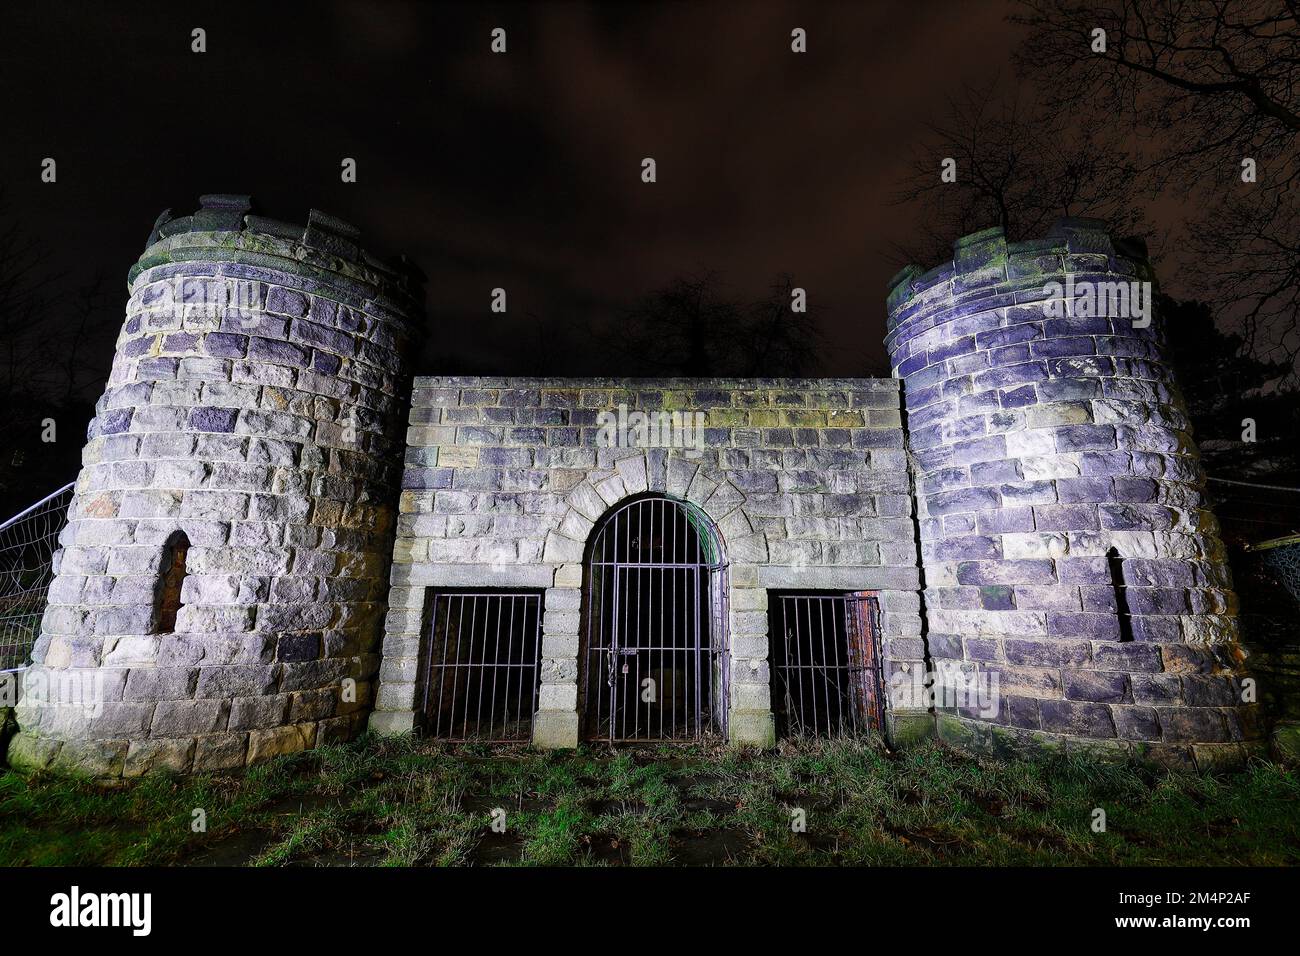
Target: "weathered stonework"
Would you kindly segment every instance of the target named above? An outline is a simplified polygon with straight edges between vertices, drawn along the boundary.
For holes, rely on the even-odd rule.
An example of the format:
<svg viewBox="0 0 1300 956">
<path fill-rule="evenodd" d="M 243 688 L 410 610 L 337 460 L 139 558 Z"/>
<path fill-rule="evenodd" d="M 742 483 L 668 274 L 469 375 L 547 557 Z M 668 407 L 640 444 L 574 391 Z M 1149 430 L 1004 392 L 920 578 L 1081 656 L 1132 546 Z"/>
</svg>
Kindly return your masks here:
<svg viewBox="0 0 1300 956">
<path fill-rule="evenodd" d="M 879 607 L 879 675 L 888 738 L 899 746 L 935 732 L 961 746 L 1003 753 L 1062 747 L 1206 768 L 1238 761 L 1258 743 L 1256 708 L 1244 704 L 1233 591 L 1185 410 L 1162 354 L 1163 324 L 1082 308 L 1087 285 L 1153 280 L 1141 245 L 1112 242 L 1096 222 L 1066 219 L 1043 240 L 1008 245 L 999 229 L 958 240 L 952 264 L 898 275 L 889 298 L 888 346 L 896 378 L 827 380 L 460 378 L 405 378 L 419 302 L 418 276 L 361 252 L 353 229 L 314 211 L 305 230 L 251 215 L 246 197 L 208 196 L 195 216 L 159 221 L 130 280 L 130 299 L 108 387 L 97 408 L 7 759 L 14 765 L 110 777 L 234 768 L 351 736 L 364 725 L 384 734 L 420 729 L 432 596 L 441 589 L 514 589 L 542 594 L 536 747 L 572 747 L 580 740 L 579 683 L 588 542 L 605 515 L 650 494 L 678 502 L 711 540 L 709 607 L 727 610 L 709 629 L 725 643 L 726 731 L 734 744 L 772 745 L 769 591 L 873 592 Z M 600 416 L 622 413 L 698 415 L 701 430 L 692 444 L 610 442 Z M 951 692 L 972 688 L 997 697 L 953 700 Z M 931 708 L 932 672 L 943 695 Z"/>
<path fill-rule="evenodd" d="M 1204 497 L 1204 479 L 1184 405 L 1162 353 L 1165 331 L 1159 314 L 1147 325 L 1113 309 L 1088 310 L 1081 298 L 1065 303 L 1067 276 L 1080 296 L 1107 283 L 1154 280 L 1141 245 L 1113 243 L 1099 222 L 1065 219 L 1043 240 L 1008 245 L 998 228 L 960 239 L 952 262 L 924 274 L 912 267 L 896 277 L 889 301 L 888 347 L 896 374 L 904 380 L 910 453 L 915 466 L 929 651 L 936 668 L 952 667 L 964 675 L 996 675 L 1001 691 L 997 713 L 981 715 L 972 707 L 939 707 L 939 731 L 947 738 L 991 750 L 1034 744 L 1121 751 L 1181 766 L 1236 761 L 1258 736 L 1255 707 L 1243 706 L 1241 652 L 1236 642 L 1235 603 L 1217 523 Z"/>
<path fill-rule="evenodd" d="M 884 673 L 924 666 L 915 535 L 896 381 L 890 380 L 650 380 L 421 377 L 415 380 L 380 689 L 371 727 L 386 732 L 415 727 L 427 589 L 465 586 L 545 589 L 542 681 L 534 742 L 543 746 L 574 746 L 578 737 L 578 664 L 585 541 L 604 513 L 630 497 L 650 492 L 698 505 L 717 528 L 729 567 L 730 735 L 732 742 L 769 745 L 774 741 L 768 661 L 767 589 L 796 588 L 879 591 Z M 623 406 L 632 411 L 701 413 L 704 417 L 703 449 L 602 447 L 598 416 Z M 889 709 L 890 724 L 915 717 L 919 711 Z"/>
<path fill-rule="evenodd" d="M 11 764 L 61 768 L 110 777 L 154 770 L 225 769 L 350 736 L 363 724 L 370 705 L 386 591 L 406 401 L 406 357 L 418 310 L 418 277 L 361 252 L 355 229 L 313 211 L 306 229 L 250 215 L 247 197 L 212 196 L 194 216 L 159 222 L 130 278 L 127 311 L 107 389 L 97 406 L 38 642 L 18 713 L 21 730 L 8 751 Z M 159 576 L 177 532 L 188 537 L 185 577 L 172 633 L 160 615 Z M 102 711 L 90 715 L 49 688 L 74 688 L 78 679 L 99 683 Z"/>
</svg>

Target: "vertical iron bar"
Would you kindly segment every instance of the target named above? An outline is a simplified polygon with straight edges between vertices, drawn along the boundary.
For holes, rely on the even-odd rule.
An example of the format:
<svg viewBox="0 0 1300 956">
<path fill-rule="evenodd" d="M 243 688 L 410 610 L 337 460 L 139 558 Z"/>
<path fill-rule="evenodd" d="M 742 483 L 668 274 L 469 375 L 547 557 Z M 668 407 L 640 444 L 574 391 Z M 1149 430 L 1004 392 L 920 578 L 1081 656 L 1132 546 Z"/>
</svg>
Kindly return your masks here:
<svg viewBox="0 0 1300 956">
<path fill-rule="evenodd" d="M 818 633 L 820 637 L 821 654 L 820 659 L 820 672 L 822 676 L 823 694 L 828 736 L 833 733 L 830 694 L 831 674 L 828 657 L 826 652 L 825 613 L 825 599 L 815 599 L 818 616 Z M 815 602 L 810 601 L 810 606 Z"/>
</svg>

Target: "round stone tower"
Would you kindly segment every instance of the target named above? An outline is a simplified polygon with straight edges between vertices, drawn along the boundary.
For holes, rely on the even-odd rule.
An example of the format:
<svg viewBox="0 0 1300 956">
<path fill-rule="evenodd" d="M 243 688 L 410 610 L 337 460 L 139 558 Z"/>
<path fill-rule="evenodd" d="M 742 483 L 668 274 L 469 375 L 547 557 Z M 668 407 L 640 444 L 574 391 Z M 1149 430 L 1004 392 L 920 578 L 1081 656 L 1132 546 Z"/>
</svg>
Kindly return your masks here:
<svg viewBox="0 0 1300 956">
<path fill-rule="evenodd" d="M 920 525 L 929 653 L 937 678 L 936 708 L 941 736 L 964 745 L 993 751 L 1034 746 L 1118 750 L 1179 767 L 1239 760 L 1258 736 L 1256 711 L 1236 638 L 1235 597 L 1184 404 L 1161 351 L 1167 331 L 1153 308 L 1153 273 L 1140 241 L 1114 242 L 1096 220 L 1062 220 L 1041 240 L 1008 244 L 1000 228 L 959 239 L 953 261 L 923 274 L 910 266 L 891 282 L 887 344 L 895 375 L 904 381 L 907 430 Z"/>
<path fill-rule="evenodd" d="M 17 712 L 20 730 L 8 749 L 10 763 L 111 777 L 160 770 L 225 769 L 348 737 L 362 727 L 376 673 L 401 465 L 408 355 L 421 311 L 420 277 L 406 265 L 382 262 L 359 249 L 355 228 L 312 210 L 305 228 L 251 215 L 247 196 L 203 196 L 199 212 L 181 219 L 161 216 L 129 281 L 130 297 L 109 381 L 92 421 L 48 604 Z"/>
</svg>

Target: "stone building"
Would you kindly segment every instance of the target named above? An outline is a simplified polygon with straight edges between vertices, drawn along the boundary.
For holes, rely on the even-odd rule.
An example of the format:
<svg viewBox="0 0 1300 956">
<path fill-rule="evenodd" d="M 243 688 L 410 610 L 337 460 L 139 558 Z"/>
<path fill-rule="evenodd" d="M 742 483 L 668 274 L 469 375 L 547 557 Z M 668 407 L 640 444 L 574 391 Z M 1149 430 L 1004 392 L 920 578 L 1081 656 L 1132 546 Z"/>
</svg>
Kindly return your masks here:
<svg viewBox="0 0 1300 956">
<path fill-rule="evenodd" d="M 130 279 L 130 300 L 109 384 L 97 410 L 9 755 L 10 763 L 107 775 L 231 768 L 371 730 L 568 748 L 584 740 L 725 739 L 767 747 L 780 735 L 880 731 L 897 745 L 935 733 L 962 746 L 1002 753 L 1037 747 L 1102 750 L 1184 767 L 1239 760 L 1259 739 L 1234 629 L 1234 598 L 1183 405 L 1161 354 L 1161 317 L 1133 313 L 1152 277 L 1141 246 L 1113 242 L 1096 222 L 1063 220 L 1045 239 L 1008 245 L 998 229 L 960 239 L 951 264 L 897 276 L 887 301 L 893 378 L 828 380 L 653 380 L 414 377 L 408 368 L 411 341 L 422 325 L 418 274 L 364 253 L 352 228 L 313 212 L 305 230 L 251 215 L 246 197 L 211 196 L 194 216 L 160 221 Z"/>
</svg>

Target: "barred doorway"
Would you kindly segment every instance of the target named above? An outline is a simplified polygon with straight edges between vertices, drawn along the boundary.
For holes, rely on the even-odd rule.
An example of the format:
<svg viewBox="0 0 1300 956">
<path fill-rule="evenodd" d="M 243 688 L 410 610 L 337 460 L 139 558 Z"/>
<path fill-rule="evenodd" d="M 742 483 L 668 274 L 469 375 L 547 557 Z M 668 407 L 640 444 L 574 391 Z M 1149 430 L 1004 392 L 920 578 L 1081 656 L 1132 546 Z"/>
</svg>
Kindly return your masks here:
<svg viewBox="0 0 1300 956">
<path fill-rule="evenodd" d="M 878 645 L 877 600 L 871 592 L 770 592 L 769 622 L 773 709 L 778 737 L 833 737 L 883 729 L 883 707 Z"/>
<path fill-rule="evenodd" d="M 660 497 L 644 497 L 624 503 L 602 520 L 593 534 L 587 565 L 583 631 L 583 734 L 586 739 L 619 742 L 698 739 L 708 734 L 725 734 L 727 663 L 726 642 L 726 569 L 715 532 L 705 516 L 689 504 Z"/>
<path fill-rule="evenodd" d="M 540 591 L 513 592 L 469 590 L 431 593 L 427 619 L 425 676 L 422 709 L 425 732 L 435 739 L 463 742 L 480 741 L 529 743 L 538 693 L 542 615 Z"/>
</svg>

